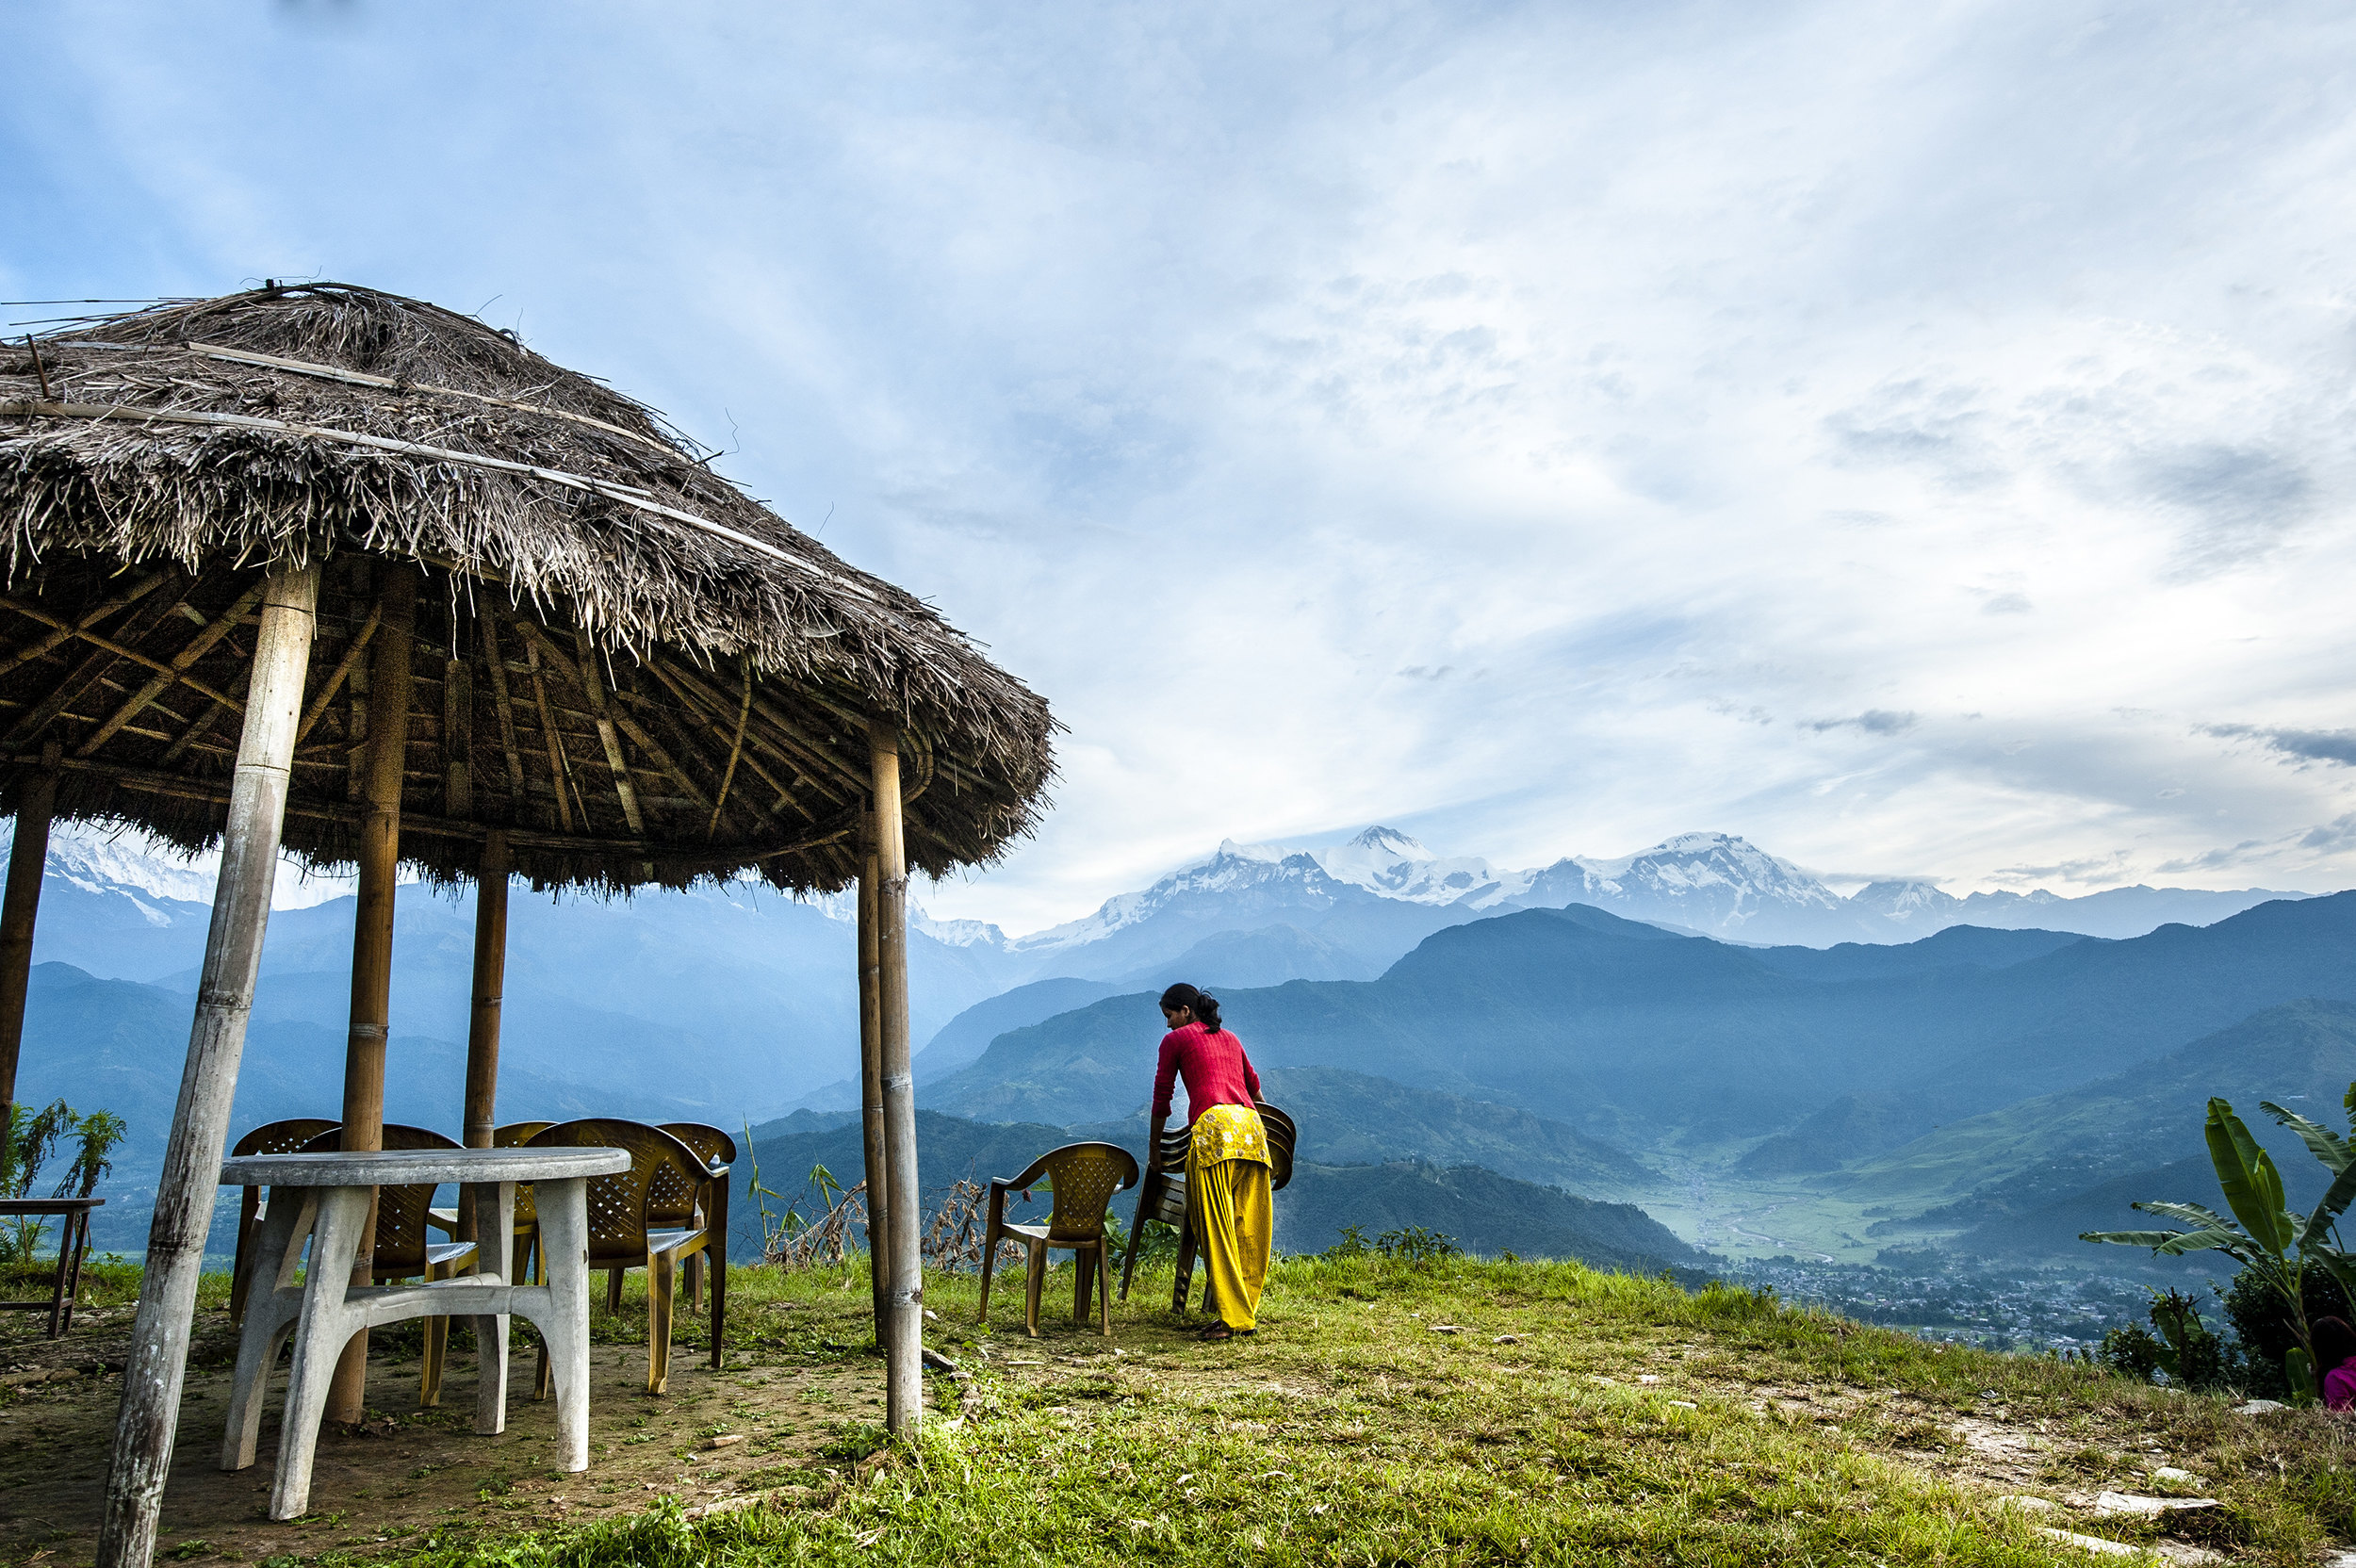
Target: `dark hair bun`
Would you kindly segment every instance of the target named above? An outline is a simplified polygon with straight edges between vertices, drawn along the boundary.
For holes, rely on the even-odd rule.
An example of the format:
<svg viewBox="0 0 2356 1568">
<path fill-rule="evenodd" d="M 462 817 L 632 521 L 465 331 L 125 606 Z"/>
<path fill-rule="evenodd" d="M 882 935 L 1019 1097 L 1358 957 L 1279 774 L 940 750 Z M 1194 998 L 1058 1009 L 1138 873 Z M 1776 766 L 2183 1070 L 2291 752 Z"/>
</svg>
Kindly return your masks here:
<svg viewBox="0 0 2356 1568">
<path fill-rule="evenodd" d="M 1218 999 L 1203 992 L 1190 984 L 1179 983 L 1169 987 L 1160 998 L 1160 1006 L 1168 1012 L 1184 1008 L 1190 1009 L 1195 1021 L 1217 1032 L 1221 1026 Z"/>
</svg>

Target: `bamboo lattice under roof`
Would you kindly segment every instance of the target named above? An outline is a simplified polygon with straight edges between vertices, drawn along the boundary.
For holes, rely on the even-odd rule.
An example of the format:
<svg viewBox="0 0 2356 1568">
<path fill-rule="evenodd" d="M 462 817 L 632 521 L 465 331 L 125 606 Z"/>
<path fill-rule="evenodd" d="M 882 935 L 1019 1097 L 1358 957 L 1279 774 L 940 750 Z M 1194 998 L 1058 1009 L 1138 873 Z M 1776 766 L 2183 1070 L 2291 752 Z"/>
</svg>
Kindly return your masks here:
<svg viewBox="0 0 2356 1568">
<path fill-rule="evenodd" d="M 910 863 L 933 875 L 996 858 L 1036 822 L 1053 769 L 1047 705 L 908 593 L 850 566 L 712 472 L 705 456 L 642 406 L 470 318 L 369 289 L 327 284 L 275 287 L 92 319 L 0 349 L 0 807 L 44 756 L 60 767 L 59 816 L 131 823 L 192 850 L 221 831 L 261 582 L 270 566 L 319 560 L 325 572 L 285 835 L 286 848 L 322 866 L 351 861 L 362 811 L 360 756 L 369 725 L 368 677 L 385 573 L 419 572 L 401 857 L 439 879 L 473 876 L 486 828 L 508 829 L 517 870 L 539 887 L 673 885 L 749 871 L 784 890 L 839 890 L 856 876 L 851 840 L 869 788 L 867 724 L 880 718 L 903 731 Z"/>
</svg>

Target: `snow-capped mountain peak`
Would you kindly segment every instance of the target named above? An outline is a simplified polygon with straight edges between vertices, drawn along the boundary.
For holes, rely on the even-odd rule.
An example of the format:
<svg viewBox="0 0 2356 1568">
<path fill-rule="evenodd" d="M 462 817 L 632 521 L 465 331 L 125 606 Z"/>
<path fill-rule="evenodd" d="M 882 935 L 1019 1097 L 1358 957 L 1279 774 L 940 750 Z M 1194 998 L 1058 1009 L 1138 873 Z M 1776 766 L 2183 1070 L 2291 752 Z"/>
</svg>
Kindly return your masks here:
<svg viewBox="0 0 2356 1568">
<path fill-rule="evenodd" d="M 1453 903 L 1494 880 L 1486 860 L 1476 858 L 1440 858 L 1410 835 L 1396 829 L 1371 826 L 1345 843 L 1312 853 L 1315 859 L 1330 876 L 1387 897 L 1420 903 L 1442 904 Z"/>
<path fill-rule="evenodd" d="M 1963 902 L 1939 889 L 1935 882 L 1924 879 L 1882 879 L 1864 885 L 1850 895 L 1849 902 L 1857 907 L 1904 923 L 1929 917 L 1944 920 Z"/>
<path fill-rule="evenodd" d="M 981 947 L 1003 951 L 1009 947 L 1008 939 L 997 924 L 971 919 L 935 920 L 928 916 L 921 906 L 910 906 L 909 923 L 912 929 L 932 939 L 954 947 Z"/>
</svg>

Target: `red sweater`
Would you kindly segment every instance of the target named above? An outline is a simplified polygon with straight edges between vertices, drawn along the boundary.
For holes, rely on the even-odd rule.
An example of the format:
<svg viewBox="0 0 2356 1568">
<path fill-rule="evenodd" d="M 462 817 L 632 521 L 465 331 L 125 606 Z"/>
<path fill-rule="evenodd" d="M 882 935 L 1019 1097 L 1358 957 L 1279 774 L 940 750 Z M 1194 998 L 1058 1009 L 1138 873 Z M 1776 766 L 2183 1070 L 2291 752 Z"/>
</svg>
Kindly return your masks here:
<svg viewBox="0 0 2356 1568">
<path fill-rule="evenodd" d="M 1160 1044 L 1152 1116 L 1158 1120 L 1170 1113 L 1174 1080 L 1182 1075 L 1189 1096 L 1189 1122 L 1205 1109 L 1219 1104 L 1252 1105 L 1260 1096 L 1260 1083 L 1236 1036 L 1227 1030 L 1212 1031 L 1196 1021 L 1166 1034 Z"/>
</svg>

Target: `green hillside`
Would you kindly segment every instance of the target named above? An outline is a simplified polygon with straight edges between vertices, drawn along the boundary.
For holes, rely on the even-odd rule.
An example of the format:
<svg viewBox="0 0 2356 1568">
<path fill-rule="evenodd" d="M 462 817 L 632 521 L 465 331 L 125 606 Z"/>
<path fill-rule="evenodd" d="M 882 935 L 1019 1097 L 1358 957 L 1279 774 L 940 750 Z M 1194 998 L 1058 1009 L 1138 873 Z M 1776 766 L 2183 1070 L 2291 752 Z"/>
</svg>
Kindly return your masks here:
<svg viewBox="0 0 2356 1568">
<path fill-rule="evenodd" d="M 2072 1250 L 2077 1231 L 2135 1225 L 2126 1203 L 2137 1198 L 2217 1199 L 2200 1142 L 2206 1100 L 2215 1094 L 2232 1101 L 2276 1157 L 2296 1205 L 2318 1193 L 2320 1168 L 2299 1142 L 2257 1110 L 2264 1098 L 2328 1114 L 2356 1075 L 2356 1004 L 2309 999 L 2269 1008 L 2178 1050 L 2082 1087 L 2036 1098 L 1952 1124 L 1825 1181 L 1826 1189 L 1914 1215 L 1926 1227 L 1970 1232 L 1968 1246 L 1981 1251 Z"/>
<path fill-rule="evenodd" d="M 1516 1179 L 1594 1194 L 1619 1195 L 1658 1179 L 1649 1168 L 1608 1143 L 1584 1135 L 1565 1124 L 1494 1102 L 1475 1101 L 1336 1068 L 1273 1069 L 1261 1076 L 1267 1101 L 1292 1115 L 1300 1130 L 1299 1158 L 1327 1165 L 1354 1165 L 1410 1159 L 1443 1165 L 1478 1164 Z M 1148 1123 L 1143 1109 L 1129 1118 L 1069 1127 L 1069 1135 L 1118 1142 L 1141 1153 Z"/>
<path fill-rule="evenodd" d="M 1580 1259 L 1599 1266 L 1652 1269 L 1704 1261 L 1666 1230 L 1632 1205 L 1595 1201 L 1470 1166 L 1444 1167 L 1418 1160 L 1363 1166 L 1325 1166 L 1304 1161 L 1277 1200 L 1277 1246 L 1284 1251 L 1319 1250 L 1336 1240 L 1343 1225 L 1357 1224 L 1368 1234 L 1415 1224 L 1448 1233 L 1471 1251 Z M 935 1209 L 957 1181 L 1015 1176 L 1039 1155 L 1065 1143 L 1110 1133 L 1141 1156 L 1145 1125 L 1064 1129 L 1034 1123 L 988 1123 L 920 1111 L 918 1130 L 924 1206 Z M 755 1130 L 749 1159 L 739 1159 L 731 1200 L 730 1242 L 736 1256 L 748 1260 L 759 1256 L 761 1200 L 749 1189 L 757 1161 L 761 1184 L 783 1197 L 764 1200 L 775 1215 L 801 1196 L 801 1213 L 811 1212 L 804 1190 L 812 1167 L 824 1165 L 845 1187 L 857 1184 L 864 1168 L 860 1127 L 851 1122 L 830 1128 L 785 1133 L 777 1122 Z M 1134 1207 L 1134 1195 L 1116 1199 L 1112 1211 L 1125 1219 Z"/>
<path fill-rule="evenodd" d="M 1369 1238 L 1410 1225 L 1444 1232 L 1468 1252 L 1493 1257 L 1510 1251 L 1524 1257 L 1576 1259 L 1592 1266 L 1650 1273 L 1670 1266 L 1701 1266 L 1710 1262 L 1633 1204 L 1600 1202 L 1508 1178 L 1476 1166 L 1443 1167 L 1411 1161 L 1355 1167 L 1301 1166 L 1277 1200 L 1277 1247 L 1287 1254 L 1321 1251 L 1340 1241 L 1344 1226 L 1356 1225 Z"/>
</svg>

